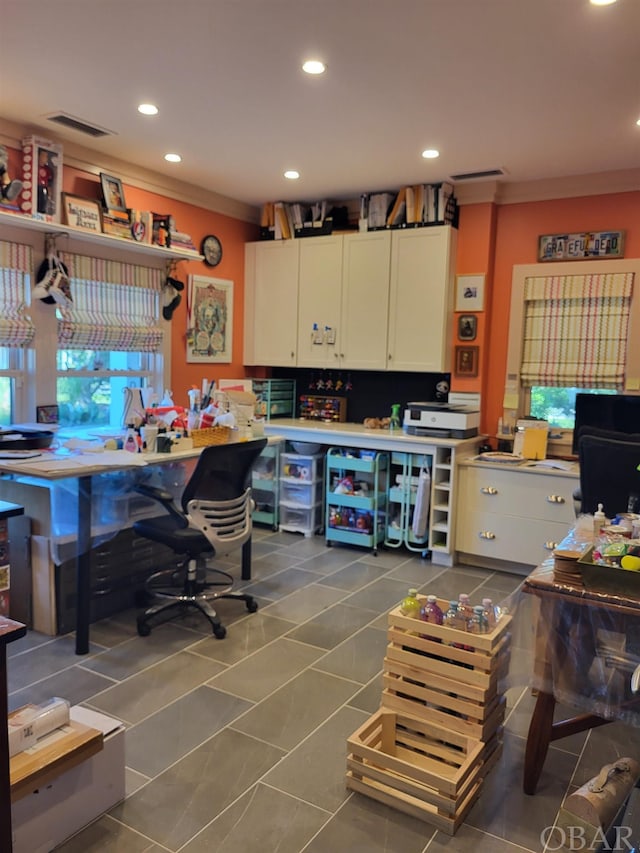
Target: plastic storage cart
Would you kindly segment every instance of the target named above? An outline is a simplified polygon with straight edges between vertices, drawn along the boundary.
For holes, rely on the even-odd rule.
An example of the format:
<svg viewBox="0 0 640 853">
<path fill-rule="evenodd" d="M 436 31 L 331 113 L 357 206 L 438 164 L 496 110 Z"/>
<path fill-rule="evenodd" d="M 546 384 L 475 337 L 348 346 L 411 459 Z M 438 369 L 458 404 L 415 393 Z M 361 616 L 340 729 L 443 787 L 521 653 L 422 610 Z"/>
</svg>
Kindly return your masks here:
<svg viewBox="0 0 640 853">
<path fill-rule="evenodd" d="M 300 454 L 287 452 L 280 454 L 280 471 L 279 526 L 280 530 L 303 533 L 306 537 L 311 537 L 322 528 L 323 518 L 322 508 L 323 486 L 323 456 L 319 454 Z"/>
<path fill-rule="evenodd" d="M 279 498 L 280 494 L 279 483 L 280 454 L 284 441 L 270 441 L 258 458 L 252 472 L 252 494 L 255 506 L 252 516 L 252 522 L 271 526 L 274 531 L 278 529 L 279 519 Z"/>
<path fill-rule="evenodd" d="M 429 518 L 431 506 L 431 476 L 432 458 L 430 454 L 415 454 L 396 452 L 391 454 L 391 468 L 389 494 L 389 520 L 384 545 L 394 548 L 405 547 L 412 552 L 420 552 L 424 558 L 428 555 L 429 531 Z"/>
<path fill-rule="evenodd" d="M 325 530 L 327 546 L 334 541 L 373 549 L 375 555 L 379 544 L 384 540 L 387 522 L 387 504 L 389 457 L 387 453 L 367 450 L 329 448 L 326 459 L 326 511 Z"/>
</svg>

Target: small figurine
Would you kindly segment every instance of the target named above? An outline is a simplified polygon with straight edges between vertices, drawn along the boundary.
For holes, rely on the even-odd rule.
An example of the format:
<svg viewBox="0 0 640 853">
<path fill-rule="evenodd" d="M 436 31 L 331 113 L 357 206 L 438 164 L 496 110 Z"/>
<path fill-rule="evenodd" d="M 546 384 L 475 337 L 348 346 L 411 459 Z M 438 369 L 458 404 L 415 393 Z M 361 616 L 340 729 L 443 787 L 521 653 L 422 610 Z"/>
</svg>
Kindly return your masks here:
<svg viewBox="0 0 640 853">
<path fill-rule="evenodd" d="M 38 155 L 37 188 L 37 209 L 39 213 L 46 214 L 51 214 L 55 212 L 55 203 L 52 195 L 55 177 L 55 173 L 50 161 L 50 153 L 45 149 L 40 149 Z"/>
<path fill-rule="evenodd" d="M 8 172 L 8 150 L 5 145 L 0 145 L 0 202 L 10 202 L 14 201 L 21 191 L 23 187 L 23 182 L 19 180 L 10 178 Z"/>
</svg>

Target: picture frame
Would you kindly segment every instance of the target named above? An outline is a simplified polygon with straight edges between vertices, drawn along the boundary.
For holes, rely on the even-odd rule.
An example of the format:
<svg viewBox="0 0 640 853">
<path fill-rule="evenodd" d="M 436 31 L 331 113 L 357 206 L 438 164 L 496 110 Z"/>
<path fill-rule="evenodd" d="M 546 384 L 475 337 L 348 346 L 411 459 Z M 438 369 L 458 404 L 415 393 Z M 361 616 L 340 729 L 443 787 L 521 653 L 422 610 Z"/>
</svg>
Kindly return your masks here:
<svg viewBox="0 0 640 853">
<path fill-rule="evenodd" d="M 81 197 L 68 193 L 62 193 L 63 224 L 86 231 L 97 233 L 102 233 L 102 212 L 100 204 L 97 200 Z"/>
<path fill-rule="evenodd" d="M 455 346 L 455 376 L 462 377 L 473 378 L 478 376 L 479 360 L 479 346 Z"/>
<path fill-rule="evenodd" d="M 126 214 L 128 212 L 126 204 L 124 191 L 122 183 L 120 179 L 114 176 L 101 172 L 100 176 L 104 205 L 107 210 L 122 212 Z"/>
<path fill-rule="evenodd" d="M 186 359 L 188 363 L 230 363 L 232 359 L 233 329 L 233 298 L 234 282 L 230 280 L 191 275 L 188 277 L 187 312 L 187 350 Z"/>
<path fill-rule="evenodd" d="M 22 212 L 35 218 L 49 222 L 61 223 L 62 158 L 62 146 L 36 136 L 30 136 L 22 139 L 22 156 L 23 162 L 22 175 L 23 185 L 20 208 Z"/>
<path fill-rule="evenodd" d="M 69 225 L 73 228 L 78 228 L 83 231 L 93 231 L 94 234 L 102 234 L 102 211 L 100 207 L 100 202 L 90 198 L 86 198 L 68 193 L 62 193 L 62 225 Z"/>
<path fill-rule="evenodd" d="M 59 420 L 59 406 L 55 403 L 50 405 L 36 406 L 36 420 L 38 424 L 44 424 L 51 425 L 58 424 Z"/>
<path fill-rule="evenodd" d="M 477 333 L 477 316 L 473 314 L 463 314 L 458 317 L 458 340 L 472 341 L 476 339 Z"/>
<path fill-rule="evenodd" d="M 461 312 L 466 312 L 473 311 L 478 312 L 484 310 L 484 300 L 485 278 L 485 274 L 473 274 L 471 275 L 458 275 L 456 278 L 456 289 L 455 310 Z"/>
</svg>

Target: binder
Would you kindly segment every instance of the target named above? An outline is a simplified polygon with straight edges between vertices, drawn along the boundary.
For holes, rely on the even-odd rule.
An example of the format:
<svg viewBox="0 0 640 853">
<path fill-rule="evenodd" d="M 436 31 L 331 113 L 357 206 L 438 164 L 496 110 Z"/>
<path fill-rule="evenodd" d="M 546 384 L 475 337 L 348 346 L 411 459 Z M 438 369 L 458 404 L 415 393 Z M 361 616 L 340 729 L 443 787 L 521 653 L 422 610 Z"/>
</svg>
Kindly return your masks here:
<svg viewBox="0 0 640 853">
<path fill-rule="evenodd" d="M 406 187 L 401 188 L 396 197 L 395 201 L 387 219 L 387 226 L 394 226 L 402 223 L 406 212 Z"/>
</svg>

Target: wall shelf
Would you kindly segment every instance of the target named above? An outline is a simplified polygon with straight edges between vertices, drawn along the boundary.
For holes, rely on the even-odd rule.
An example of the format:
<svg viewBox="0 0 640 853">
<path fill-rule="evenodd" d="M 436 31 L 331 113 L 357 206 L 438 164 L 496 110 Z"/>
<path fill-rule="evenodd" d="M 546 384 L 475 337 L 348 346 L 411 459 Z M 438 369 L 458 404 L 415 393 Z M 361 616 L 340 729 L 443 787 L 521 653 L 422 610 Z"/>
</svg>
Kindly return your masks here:
<svg viewBox="0 0 640 853">
<path fill-rule="evenodd" d="M 0 228 L 9 227 L 21 228 L 42 233 L 68 237 L 79 242 L 86 242 L 96 245 L 115 247 L 136 253 L 151 255 L 169 260 L 203 260 L 202 256 L 197 252 L 188 250 L 167 248 L 135 241 L 102 233 L 98 234 L 75 227 L 52 222 L 48 222 L 25 215 L 6 211 L 0 209 Z"/>
</svg>

